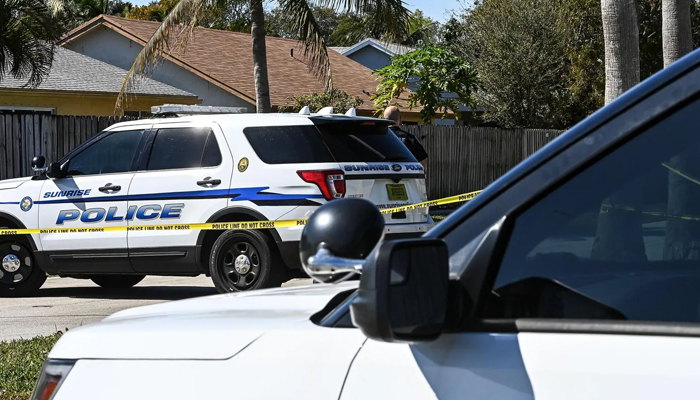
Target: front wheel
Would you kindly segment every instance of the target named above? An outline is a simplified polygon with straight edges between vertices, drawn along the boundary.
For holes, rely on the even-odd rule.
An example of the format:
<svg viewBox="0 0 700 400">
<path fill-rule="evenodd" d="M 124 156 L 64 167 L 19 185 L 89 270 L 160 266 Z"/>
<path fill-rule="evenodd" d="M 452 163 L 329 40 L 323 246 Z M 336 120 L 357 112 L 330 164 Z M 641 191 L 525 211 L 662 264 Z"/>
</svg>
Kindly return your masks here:
<svg viewBox="0 0 700 400">
<path fill-rule="evenodd" d="M 91 278 L 92 281 L 103 288 L 110 289 L 124 289 L 129 288 L 137 284 L 145 278 L 145 275 L 102 275 L 100 276 L 96 276 Z"/>
<path fill-rule="evenodd" d="M 273 252 L 271 240 L 261 232 L 255 231 L 232 230 L 224 232 L 213 245 L 209 262 L 210 274 L 217 289 L 222 293 L 243 291 L 280 286 L 284 272 L 284 267 Z"/>
<path fill-rule="evenodd" d="M 0 297 L 16 297 L 32 295 L 43 285 L 47 278 L 46 273 L 39 268 L 28 245 L 24 241 L 13 239 L 0 240 Z"/>
</svg>

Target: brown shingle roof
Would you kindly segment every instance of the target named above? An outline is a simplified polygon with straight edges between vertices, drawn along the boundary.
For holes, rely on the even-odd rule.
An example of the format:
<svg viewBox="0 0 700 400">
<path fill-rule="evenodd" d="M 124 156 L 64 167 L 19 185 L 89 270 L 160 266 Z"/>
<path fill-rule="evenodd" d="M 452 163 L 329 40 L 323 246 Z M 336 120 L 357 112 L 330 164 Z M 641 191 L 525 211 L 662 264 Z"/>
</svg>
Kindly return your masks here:
<svg viewBox="0 0 700 400">
<path fill-rule="evenodd" d="M 165 56 L 170 60 L 255 105 L 255 87 L 254 82 L 251 38 L 249 34 L 203 28 L 197 28 L 184 52 L 171 51 Z M 322 92 L 324 87 L 323 83 L 309 71 L 303 59 L 303 52 L 298 41 L 272 37 L 266 37 L 268 72 L 272 106 L 288 104 L 288 98 L 292 96 Z M 334 51 L 329 51 L 334 83 L 335 87 L 344 91 L 350 95 L 360 97 L 364 102 L 360 109 L 370 110 L 374 108 L 367 93 L 375 93 L 378 81 L 370 69 Z M 160 24 L 156 22 L 127 19 L 113 16 L 102 15 L 73 30 L 62 39 L 60 44 L 65 44 L 98 26 L 103 25 L 143 45 L 147 42 Z M 290 54 L 294 47 L 294 56 Z"/>
</svg>

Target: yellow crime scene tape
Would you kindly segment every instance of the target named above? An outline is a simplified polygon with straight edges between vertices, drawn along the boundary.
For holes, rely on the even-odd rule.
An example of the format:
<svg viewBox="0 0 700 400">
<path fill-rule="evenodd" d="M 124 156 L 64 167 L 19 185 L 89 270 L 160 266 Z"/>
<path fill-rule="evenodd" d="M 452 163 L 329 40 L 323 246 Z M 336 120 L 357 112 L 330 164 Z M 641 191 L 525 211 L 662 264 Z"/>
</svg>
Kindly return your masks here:
<svg viewBox="0 0 700 400">
<path fill-rule="evenodd" d="M 292 220 L 260 221 L 181 224 L 130 226 L 55 228 L 25 229 L 8 229 L 0 230 L 0 236 L 35 234 L 85 233 L 117 232 L 126 231 L 166 231 L 189 230 L 249 230 L 287 228 L 306 225 L 306 219 L 294 219 Z M 468 201 L 474 198 L 480 191 L 467 193 L 429 201 L 384 209 L 380 209 L 381 214 L 388 214 L 425 208 Z"/>
</svg>

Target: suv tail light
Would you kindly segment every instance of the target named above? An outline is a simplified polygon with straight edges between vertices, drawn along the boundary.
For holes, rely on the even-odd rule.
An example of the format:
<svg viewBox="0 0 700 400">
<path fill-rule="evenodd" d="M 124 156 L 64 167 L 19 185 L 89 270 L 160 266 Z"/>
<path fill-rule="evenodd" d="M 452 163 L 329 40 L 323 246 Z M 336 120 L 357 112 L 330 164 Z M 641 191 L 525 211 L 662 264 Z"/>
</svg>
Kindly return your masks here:
<svg viewBox="0 0 700 400">
<path fill-rule="evenodd" d="M 344 176 L 344 173 L 340 170 L 318 170 L 316 171 L 297 171 L 298 175 L 306 182 L 315 184 L 321 191 L 325 199 L 329 201 L 334 199 L 341 198 L 345 195 L 346 191 Z"/>
</svg>

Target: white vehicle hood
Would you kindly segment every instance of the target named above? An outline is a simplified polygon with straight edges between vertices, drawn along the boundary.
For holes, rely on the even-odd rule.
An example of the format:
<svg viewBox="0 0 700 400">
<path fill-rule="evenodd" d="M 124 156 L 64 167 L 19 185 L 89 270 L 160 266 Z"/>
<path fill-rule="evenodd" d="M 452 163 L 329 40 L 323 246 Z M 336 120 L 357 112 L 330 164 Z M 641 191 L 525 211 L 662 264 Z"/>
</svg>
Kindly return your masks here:
<svg viewBox="0 0 700 400">
<path fill-rule="evenodd" d="M 18 187 L 24 183 L 30 181 L 32 177 L 22 177 L 24 178 L 19 178 L 3 180 L 0 181 L 0 190 L 9 189 L 13 189 Z M 19 199 L 16 200 L 19 202 Z"/>
<path fill-rule="evenodd" d="M 58 342 L 49 354 L 49 358 L 66 359 L 166 359 L 211 360 L 231 358 L 267 332 L 304 321 L 308 321 L 312 315 L 322 310 L 335 295 L 357 287 L 357 280 L 336 285 L 317 284 L 301 287 L 260 290 L 245 293 L 217 295 L 170 302 L 130 309 L 118 312 L 97 323 L 69 330 Z"/>
</svg>

